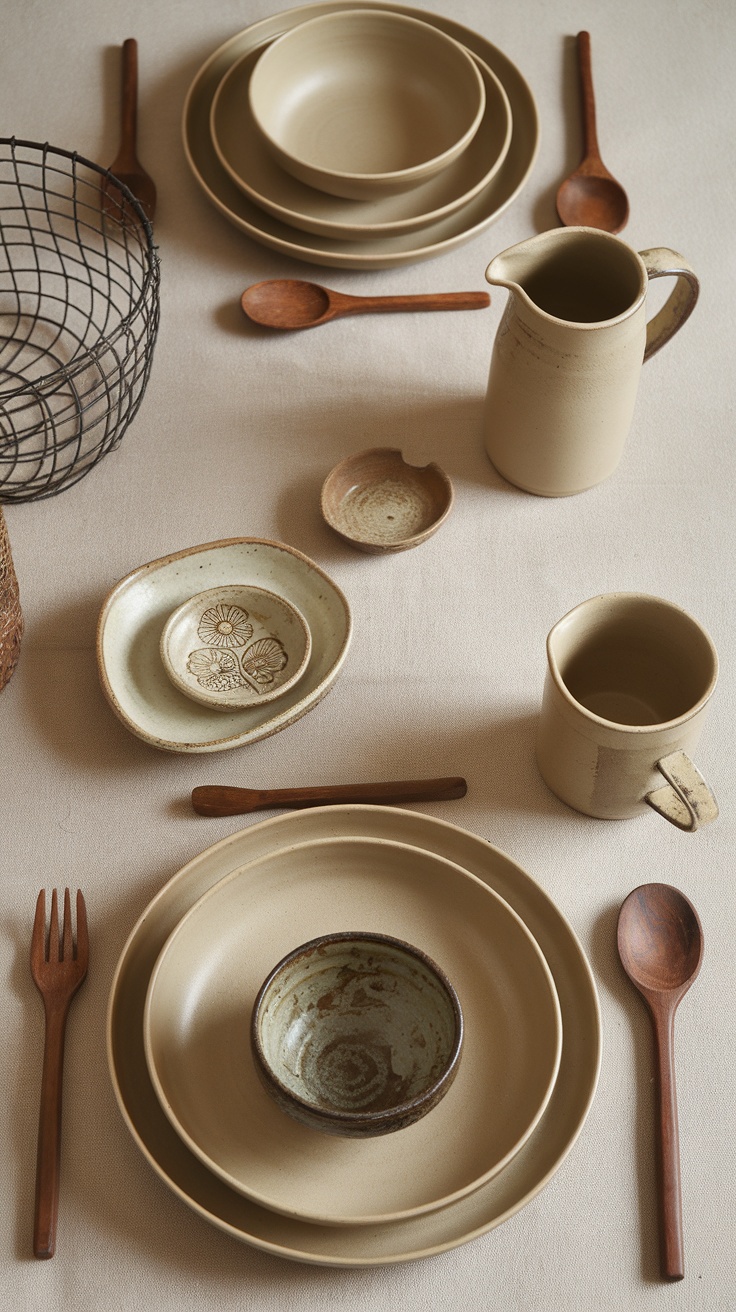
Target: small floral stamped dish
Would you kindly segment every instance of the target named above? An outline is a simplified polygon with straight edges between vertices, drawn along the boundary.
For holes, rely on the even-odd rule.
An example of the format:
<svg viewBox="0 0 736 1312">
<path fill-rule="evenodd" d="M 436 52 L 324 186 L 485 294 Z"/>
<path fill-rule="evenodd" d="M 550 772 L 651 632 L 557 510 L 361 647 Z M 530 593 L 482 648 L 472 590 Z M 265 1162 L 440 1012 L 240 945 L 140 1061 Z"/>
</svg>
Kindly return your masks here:
<svg viewBox="0 0 736 1312">
<path fill-rule="evenodd" d="M 273 701 L 292 687 L 306 670 L 311 652 L 311 634 L 306 621 L 299 610 L 283 598 L 265 589 L 245 584 L 233 584 L 211 588 L 190 598 L 171 614 L 163 629 L 160 645 L 161 657 L 168 676 L 177 687 L 193 700 L 225 710 L 244 708 Z"/>
</svg>

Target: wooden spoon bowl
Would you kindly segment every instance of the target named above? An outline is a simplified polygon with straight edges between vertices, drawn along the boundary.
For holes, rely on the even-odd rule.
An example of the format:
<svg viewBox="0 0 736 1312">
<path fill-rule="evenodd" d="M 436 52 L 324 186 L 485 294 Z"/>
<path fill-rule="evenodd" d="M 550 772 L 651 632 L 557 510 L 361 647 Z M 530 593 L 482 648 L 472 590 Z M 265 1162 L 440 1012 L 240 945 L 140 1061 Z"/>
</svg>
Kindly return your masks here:
<svg viewBox="0 0 736 1312">
<path fill-rule="evenodd" d="M 559 217 L 564 226 L 589 226 L 616 234 L 621 231 L 629 219 L 629 202 L 625 190 L 604 165 L 599 152 L 597 137 L 595 103 L 592 81 L 590 38 L 589 32 L 583 31 L 578 34 L 578 53 L 581 84 L 585 151 L 581 164 L 561 185 L 558 191 L 556 204 Z"/>
</svg>

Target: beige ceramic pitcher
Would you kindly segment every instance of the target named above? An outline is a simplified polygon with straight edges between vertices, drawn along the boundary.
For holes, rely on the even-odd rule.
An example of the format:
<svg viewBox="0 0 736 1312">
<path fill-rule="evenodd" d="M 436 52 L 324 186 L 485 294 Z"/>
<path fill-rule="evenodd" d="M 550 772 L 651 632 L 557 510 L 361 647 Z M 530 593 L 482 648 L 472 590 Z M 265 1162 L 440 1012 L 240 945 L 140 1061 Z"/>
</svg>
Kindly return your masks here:
<svg viewBox="0 0 736 1312">
<path fill-rule="evenodd" d="M 617 236 L 593 228 L 573 227 L 546 232 L 499 254 L 486 269 L 486 280 L 511 292 L 493 349 L 484 416 L 486 450 L 496 468 L 510 483 L 541 496 L 573 495 L 599 483 L 612 473 L 619 462 L 631 422 L 642 363 L 670 339 L 691 313 L 700 290 L 696 274 L 682 256 L 664 247 L 637 253 Z M 677 280 L 668 300 L 649 323 L 645 320 L 648 279 L 672 274 Z"/>
</svg>

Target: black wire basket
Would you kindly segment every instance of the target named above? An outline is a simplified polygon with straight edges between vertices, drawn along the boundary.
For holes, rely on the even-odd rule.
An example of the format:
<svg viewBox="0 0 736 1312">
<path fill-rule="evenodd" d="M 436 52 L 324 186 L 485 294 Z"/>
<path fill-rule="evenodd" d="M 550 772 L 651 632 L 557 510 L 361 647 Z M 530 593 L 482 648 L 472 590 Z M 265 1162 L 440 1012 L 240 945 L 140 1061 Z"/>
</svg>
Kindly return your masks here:
<svg viewBox="0 0 736 1312">
<path fill-rule="evenodd" d="M 151 226 L 129 190 L 104 169 L 74 153 L 41 144 L 0 137 L 0 502 L 13 503 L 49 498 L 79 481 L 109 452 L 115 449 L 138 409 L 148 381 L 158 327 L 160 271 Z"/>
</svg>

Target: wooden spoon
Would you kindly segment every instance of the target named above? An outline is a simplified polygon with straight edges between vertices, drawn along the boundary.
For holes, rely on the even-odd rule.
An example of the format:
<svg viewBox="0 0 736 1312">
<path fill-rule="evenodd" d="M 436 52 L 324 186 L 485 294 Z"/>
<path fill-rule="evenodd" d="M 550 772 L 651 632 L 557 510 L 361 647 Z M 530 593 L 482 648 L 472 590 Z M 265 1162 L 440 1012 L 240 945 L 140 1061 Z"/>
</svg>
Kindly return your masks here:
<svg viewBox="0 0 736 1312">
<path fill-rule="evenodd" d="M 118 153 L 109 168 L 109 172 L 126 185 L 139 202 L 150 223 L 153 219 L 156 203 L 156 186 L 139 161 L 136 154 L 137 126 L 137 90 L 138 86 L 137 43 L 134 38 L 125 39 L 122 49 L 122 89 L 121 138 Z M 103 202 L 107 211 L 120 217 L 121 193 L 108 182 L 103 191 Z"/>
<path fill-rule="evenodd" d="M 191 799 L 194 810 L 203 815 L 216 816 L 243 814 L 260 809 L 285 806 L 299 809 L 311 806 L 341 803 L 383 803 L 454 799 L 464 797 L 468 789 L 465 779 L 460 777 L 393 782 L 260 790 L 223 786 L 198 786 L 192 792 Z"/>
<path fill-rule="evenodd" d="M 285 330 L 309 328 L 346 315 L 382 312 L 400 312 L 479 309 L 490 305 L 490 295 L 485 292 L 442 293 L 438 294 L 364 297 L 344 294 L 311 282 L 300 280 L 278 279 L 264 281 L 248 287 L 241 297 L 242 309 L 252 321 L 262 326 Z"/>
<path fill-rule="evenodd" d="M 684 1277 L 684 1261 L 678 1127 L 674 1059 L 673 1027 L 676 1009 L 700 970 L 704 947 L 702 927 L 697 912 L 685 895 L 669 885 L 651 882 L 636 889 L 623 901 L 618 920 L 618 952 L 625 971 L 644 999 L 650 1013 L 655 1034 L 658 1094 L 659 1190 L 661 1225 L 661 1272 L 667 1279 L 678 1280 Z"/>
<path fill-rule="evenodd" d="M 595 102 L 592 82 L 590 36 L 586 30 L 578 34 L 578 53 L 583 105 L 584 157 L 580 165 L 559 187 L 556 205 L 560 221 L 566 226 L 588 226 L 614 233 L 620 232 L 626 224 L 629 216 L 629 202 L 624 188 L 608 171 L 601 160 L 597 140 Z"/>
</svg>

